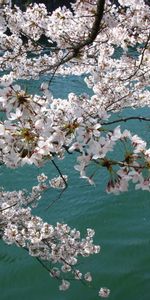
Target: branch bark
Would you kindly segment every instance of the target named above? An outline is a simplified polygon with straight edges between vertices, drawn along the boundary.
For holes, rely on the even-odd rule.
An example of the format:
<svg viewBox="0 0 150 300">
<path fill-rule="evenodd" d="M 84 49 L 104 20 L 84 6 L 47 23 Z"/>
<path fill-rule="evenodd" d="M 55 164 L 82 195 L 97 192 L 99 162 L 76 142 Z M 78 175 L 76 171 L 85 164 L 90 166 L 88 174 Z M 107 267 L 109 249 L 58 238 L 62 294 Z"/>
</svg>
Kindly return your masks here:
<svg viewBox="0 0 150 300">
<path fill-rule="evenodd" d="M 109 125 L 122 122 L 126 122 L 130 120 L 134 120 L 145 121 L 149 121 L 150 123 L 150 118 L 138 116 L 131 116 L 133 117 L 129 117 L 117 119 L 112 121 L 108 122 L 101 123 L 101 125 Z"/>
<path fill-rule="evenodd" d="M 66 54 L 65 55 L 58 63 L 42 71 L 42 74 L 51 69 L 54 69 L 54 73 L 58 70 L 59 66 L 68 62 L 72 59 L 77 57 L 79 54 L 79 53 L 84 47 L 89 45 L 93 43 L 97 36 L 99 32 L 101 23 L 103 16 L 104 12 L 105 0 L 97 0 L 95 18 L 93 24 L 93 25 L 87 38 L 82 42 L 80 42 L 74 45 L 72 45 L 72 49 Z"/>
</svg>

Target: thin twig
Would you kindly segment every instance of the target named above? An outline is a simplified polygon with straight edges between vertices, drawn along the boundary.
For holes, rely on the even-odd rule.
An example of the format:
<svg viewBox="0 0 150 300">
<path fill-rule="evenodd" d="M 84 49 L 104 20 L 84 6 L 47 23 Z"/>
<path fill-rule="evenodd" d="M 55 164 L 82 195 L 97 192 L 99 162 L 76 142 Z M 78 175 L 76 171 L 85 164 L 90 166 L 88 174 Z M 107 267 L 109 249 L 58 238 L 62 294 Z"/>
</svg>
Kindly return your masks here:
<svg viewBox="0 0 150 300">
<path fill-rule="evenodd" d="M 126 122 L 130 120 L 134 120 L 145 121 L 149 121 L 150 123 L 150 118 L 138 116 L 134 116 L 130 117 L 122 118 L 107 122 L 101 123 L 101 125 L 109 125 L 121 122 Z"/>
<path fill-rule="evenodd" d="M 17 205 L 17 201 L 16 203 L 3 209 L 0 209 L 0 212 L 4 211 Z"/>
<path fill-rule="evenodd" d="M 59 194 L 58 197 L 57 197 L 50 203 L 51 204 L 47 206 L 46 209 L 46 210 L 50 208 L 55 202 L 59 200 L 66 189 L 67 189 L 68 185 L 68 184 L 59 168 L 55 162 L 53 161 L 55 160 L 51 160 L 52 163 L 55 167 L 63 181 L 65 186 Z"/>
</svg>

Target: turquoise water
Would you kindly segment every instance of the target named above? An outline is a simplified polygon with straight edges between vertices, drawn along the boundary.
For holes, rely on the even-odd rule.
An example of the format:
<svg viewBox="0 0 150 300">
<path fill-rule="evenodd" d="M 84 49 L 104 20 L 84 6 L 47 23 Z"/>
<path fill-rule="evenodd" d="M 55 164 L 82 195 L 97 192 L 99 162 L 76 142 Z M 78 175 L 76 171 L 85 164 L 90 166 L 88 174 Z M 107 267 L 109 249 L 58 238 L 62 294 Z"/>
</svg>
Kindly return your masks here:
<svg viewBox="0 0 150 300">
<path fill-rule="evenodd" d="M 84 234 L 87 226 L 96 230 L 95 243 L 101 245 L 101 253 L 82 260 L 80 265 L 80 269 L 85 272 L 90 270 L 94 279 L 93 287 L 89 288 L 85 287 L 79 282 L 72 282 L 70 290 L 63 292 L 58 291 L 58 282 L 52 279 L 46 271 L 40 266 L 36 260 L 28 256 L 25 251 L 14 246 L 5 245 L 1 240 L 0 245 L 0 300 L 81 300 L 85 299 L 90 300 L 98 300 L 97 293 L 100 286 L 108 286 L 111 290 L 110 300 L 150 300 L 150 236 L 149 232 L 150 222 L 150 196 L 148 192 L 136 191 L 131 186 L 130 191 L 118 196 L 105 194 L 104 187 L 107 181 L 107 174 L 98 173 L 96 179 L 96 187 L 90 186 L 83 180 L 79 179 L 79 174 L 73 168 L 75 158 L 69 156 L 67 162 L 59 161 L 58 164 L 63 174 L 68 174 L 70 178 L 68 189 L 56 203 L 48 210 L 44 210 L 57 195 L 57 192 L 52 190 L 46 192 L 39 206 L 36 210 L 36 214 L 40 214 L 48 221 L 53 224 L 64 221 L 71 226 L 76 227 Z M 2 165 L 0 169 L 0 175 L 1 185 L 11 190 L 22 188 L 31 187 L 32 183 L 36 183 L 36 177 L 39 173 L 44 172 L 51 177 L 55 176 L 56 171 L 50 163 L 41 170 L 34 167 L 25 167 L 15 170 L 5 169 Z M 52 89 L 56 96 L 60 97 L 67 94 L 68 89 L 76 91 L 80 93 L 85 91 L 83 80 L 72 77 L 70 80 L 58 78 L 53 84 Z M 128 128 L 150 141 L 150 125 L 147 123 L 129 121 Z M 129 110 L 121 114 L 149 116 L 150 110 L 146 108 L 134 111 Z M 122 128 L 128 125 L 122 124 Z"/>
</svg>

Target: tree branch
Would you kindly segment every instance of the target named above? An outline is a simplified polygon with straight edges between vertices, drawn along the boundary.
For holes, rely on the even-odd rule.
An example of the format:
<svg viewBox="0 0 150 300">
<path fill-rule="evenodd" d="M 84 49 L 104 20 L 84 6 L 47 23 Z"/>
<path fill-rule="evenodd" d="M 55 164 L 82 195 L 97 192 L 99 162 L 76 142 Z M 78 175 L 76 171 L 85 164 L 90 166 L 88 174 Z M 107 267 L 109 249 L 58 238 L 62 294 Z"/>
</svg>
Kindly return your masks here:
<svg viewBox="0 0 150 300">
<path fill-rule="evenodd" d="M 73 47 L 69 50 L 71 51 L 67 53 L 67 55 L 65 54 L 64 58 L 63 58 L 57 63 L 49 68 L 42 70 L 41 74 L 42 74 L 51 69 L 58 69 L 60 65 L 64 64 L 68 62 L 72 59 L 77 57 L 80 51 L 86 46 L 90 45 L 96 38 L 98 34 L 100 29 L 100 25 L 103 17 L 105 2 L 105 0 L 97 0 L 97 4 L 96 5 L 97 7 L 94 20 L 93 25 L 89 34 L 87 38 L 82 42 L 80 42 L 74 45 L 71 46 Z"/>
<path fill-rule="evenodd" d="M 145 43 L 143 50 L 141 54 L 141 58 L 138 66 L 135 70 L 133 74 L 132 74 L 128 77 L 123 79 L 119 79 L 122 81 L 126 81 L 132 79 L 137 73 L 140 69 L 143 62 L 144 55 L 146 50 L 148 47 L 149 42 L 150 38 L 150 34 L 149 34 Z"/>
<path fill-rule="evenodd" d="M 109 125 L 121 122 L 126 122 L 130 120 L 134 120 L 145 121 L 149 121 L 150 123 L 150 118 L 138 116 L 131 116 L 133 117 L 129 117 L 117 119 L 112 121 L 108 122 L 101 123 L 101 125 Z"/>
<path fill-rule="evenodd" d="M 51 160 L 52 163 L 55 167 L 63 181 L 65 186 L 64 187 L 60 193 L 59 193 L 58 197 L 55 198 L 46 208 L 46 210 L 50 208 L 54 203 L 60 199 L 63 193 L 64 193 L 68 186 L 68 184 L 60 170 L 56 163 L 55 164 L 54 160 Z"/>
</svg>

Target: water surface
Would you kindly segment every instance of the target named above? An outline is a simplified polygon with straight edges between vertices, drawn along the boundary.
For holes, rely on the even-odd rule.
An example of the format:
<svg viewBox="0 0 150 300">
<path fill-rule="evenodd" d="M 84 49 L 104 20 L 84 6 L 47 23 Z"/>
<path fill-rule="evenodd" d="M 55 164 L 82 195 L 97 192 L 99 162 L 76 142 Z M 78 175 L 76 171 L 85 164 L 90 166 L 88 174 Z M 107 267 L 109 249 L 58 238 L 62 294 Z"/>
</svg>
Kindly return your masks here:
<svg viewBox="0 0 150 300">
<path fill-rule="evenodd" d="M 150 236 L 149 232 L 150 224 L 150 197 L 148 192 L 136 191 L 131 186 L 130 191 L 118 196 L 105 194 L 104 187 L 107 181 L 107 176 L 101 172 L 98 173 L 96 179 L 96 187 L 90 186 L 83 180 L 79 179 L 79 174 L 72 168 L 75 162 L 75 158 L 69 156 L 67 162 L 59 161 L 58 164 L 63 174 L 68 174 L 70 178 L 68 188 L 59 201 L 48 210 L 44 210 L 56 196 L 57 192 L 52 190 L 46 192 L 36 212 L 44 217 L 50 223 L 54 224 L 58 221 L 67 223 L 71 226 L 76 227 L 84 234 L 87 226 L 96 230 L 95 243 L 101 245 L 101 253 L 82 260 L 80 266 L 81 270 L 86 271 L 90 270 L 94 278 L 94 286 L 90 289 L 77 282 L 72 282 L 70 290 L 63 292 L 58 291 L 58 282 L 52 279 L 46 271 L 31 257 L 22 249 L 12 246 L 5 245 L 1 240 L 0 245 L 0 300 L 62 300 L 94 300 L 98 299 L 97 294 L 99 287 L 106 286 L 111 289 L 110 300 L 150 300 Z M 16 170 L 7 169 L 1 166 L 0 171 L 0 179 L 3 186 L 10 190 L 31 187 L 33 183 L 36 183 L 36 176 L 42 171 L 52 178 L 57 173 L 53 165 L 50 163 L 40 170 L 34 167 L 30 167 L 26 166 Z M 73 77 L 68 80 L 59 78 L 52 87 L 56 97 L 66 96 L 68 91 L 68 85 L 70 90 L 78 91 L 79 94 L 85 91 L 85 87 L 82 79 Z M 137 121 L 131 121 L 127 124 L 122 124 L 122 129 L 126 126 L 143 137 L 145 137 L 149 140 L 150 124 Z M 146 108 L 138 110 L 128 110 L 122 114 L 150 116 L 150 110 Z"/>
</svg>

